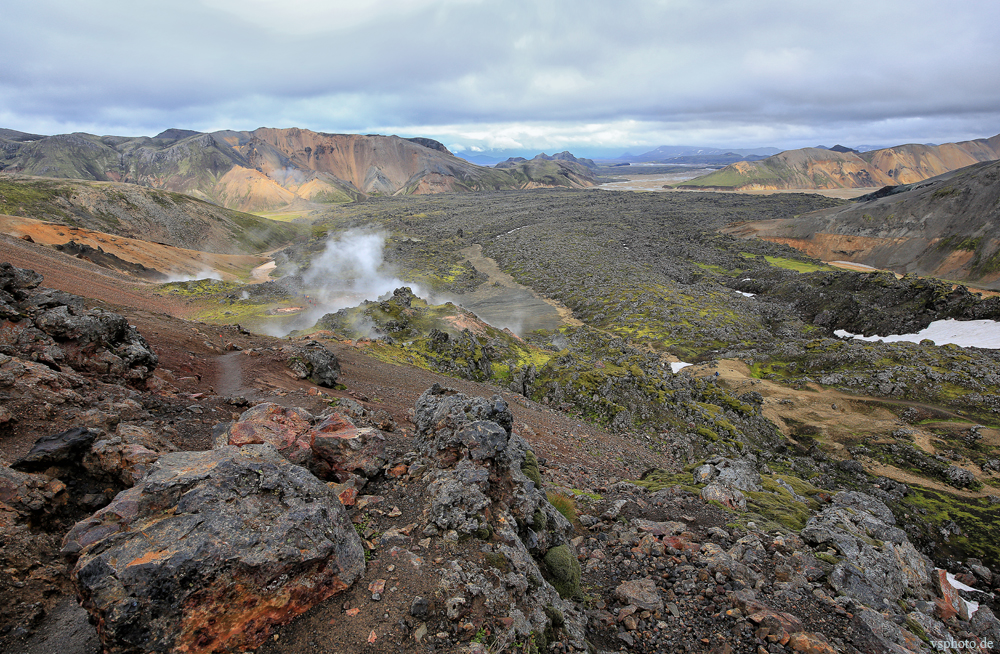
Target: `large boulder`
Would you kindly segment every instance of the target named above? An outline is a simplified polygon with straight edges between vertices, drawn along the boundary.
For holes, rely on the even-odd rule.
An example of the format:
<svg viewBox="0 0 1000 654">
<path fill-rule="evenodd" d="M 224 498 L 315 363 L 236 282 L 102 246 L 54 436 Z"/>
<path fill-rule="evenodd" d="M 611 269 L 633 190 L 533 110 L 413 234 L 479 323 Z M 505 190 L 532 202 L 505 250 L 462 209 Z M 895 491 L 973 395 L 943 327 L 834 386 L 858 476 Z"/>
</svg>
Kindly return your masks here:
<svg viewBox="0 0 1000 654">
<path fill-rule="evenodd" d="M 369 479 L 381 472 L 388 460 L 385 449 L 385 437 L 379 430 L 372 427 L 358 427 L 345 415 L 337 411 L 322 418 L 310 431 L 308 436 L 313 455 L 312 471 L 322 478 L 345 482 L 356 477 Z"/>
<path fill-rule="evenodd" d="M 59 433 L 38 438 L 29 452 L 11 466 L 16 469 L 31 472 L 43 471 L 52 466 L 72 465 L 80 462 L 98 434 L 85 428 L 76 427 Z"/>
<path fill-rule="evenodd" d="M 65 538 L 63 552 L 71 559 L 73 583 L 85 608 L 92 614 L 106 653 L 222 651 L 260 646 L 274 624 L 284 624 L 311 607 L 348 587 L 365 569 L 362 544 L 334 493 L 304 468 L 291 464 L 269 445 L 249 445 L 243 448 L 227 447 L 205 452 L 179 452 L 163 454 L 146 477 L 90 518 L 77 523 Z"/>
<path fill-rule="evenodd" d="M 284 457 L 295 464 L 307 466 L 311 463 L 312 454 L 308 433 L 312 425 L 313 416 L 303 409 L 298 407 L 286 408 L 274 403 L 261 403 L 246 411 L 219 436 L 215 446 L 235 446 L 239 447 L 247 445 L 270 444 Z"/>
<path fill-rule="evenodd" d="M 303 345 L 290 348 L 290 356 L 287 361 L 288 368 L 297 375 L 299 379 L 307 379 L 313 383 L 322 386 L 332 388 L 336 386 L 340 373 L 340 366 L 336 356 L 320 343 L 316 341 L 310 340 Z"/>
<path fill-rule="evenodd" d="M 721 457 L 714 457 L 693 471 L 695 483 L 708 483 L 713 482 L 730 489 L 747 492 L 758 492 L 763 490 L 760 474 L 749 461 L 741 459 L 732 459 Z"/>
<path fill-rule="evenodd" d="M 215 447 L 240 446 L 251 444 L 271 444 L 286 458 L 292 462 L 307 467 L 320 478 L 346 482 L 353 478 L 360 482 L 378 474 L 386 463 L 385 438 L 379 430 L 371 427 L 356 427 L 354 422 L 343 413 L 335 412 L 314 417 L 302 408 L 287 408 L 271 403 L 261 403 L 246 411 L 234 422 L 220 429 L 215 441 Z"/>
</svg>

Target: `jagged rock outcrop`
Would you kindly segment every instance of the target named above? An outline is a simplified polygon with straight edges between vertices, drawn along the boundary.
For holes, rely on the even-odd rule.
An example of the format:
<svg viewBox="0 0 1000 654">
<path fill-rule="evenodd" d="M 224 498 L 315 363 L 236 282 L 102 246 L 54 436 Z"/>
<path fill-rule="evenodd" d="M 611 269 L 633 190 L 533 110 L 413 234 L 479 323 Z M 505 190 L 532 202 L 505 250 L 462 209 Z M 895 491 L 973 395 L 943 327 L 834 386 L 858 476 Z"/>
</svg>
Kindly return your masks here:
<svg viewBox="0 0 1000 654">
<path fill-rule="evenodd" d="M 554 508 L 531 475 L 537 474 L 537 462 L 524 439 L 512 432 L 513 417 L 503 398 L 471 398 L 436 384 L 422 394 L 415 405 L 416 444 L 420 453 L 434 466 L 427 472 L 430 524 L 425 533 L 467 535 L 493 541 L 492 555 L 500 557 L 510 569 L 504 580 L 507 591 L 513 593 L 513 630 L 522 636 L 562 627 L 575 648 L 585 649 L 583 616 L 567 598 L 579 593 L 580 567 L 570 540 L 572 525 Z M 445 585 L 454 593 L 457 580 L 446 578 Z M 504 589 L 499 587 L 491 592 L 501 598 Z"/>
<path fill-rule="evenodd" d="M 779 273 L 770 278 L 764 276 L 739 282 L 739 287 L 768 298 L 787 302 L 803 319 L 832 333 L 841 329 L 868 336 L 919 332 L 935 320 L 953 319 L 962 320 L 1000 319 L 1000 297 L 983 298 L 963 287 L 932 279 L 924 279 L 908 276 L 898 280 L 893 273 L 881 272 L 824 271 L 796 274 L 790 277 Z"/>
<path fill-rule="evenodd" d="M 90 518 L 79 522 L 66 536 L 63 550 L 73 561 L 72 577 L 82 602 L 94 618 L 106 653 L 202 651 L 206 652 L 258 646 L 267 636 L 272 626 L 285 623 L 350 585 L 364 569 L 364 553 L 359 539 L 334 492 L 303 468 L 290 463 L 269 445 L 250 445 L 202 452 L 180 452 L 161 455 L 149 475 Z"/>
<path fill-rule="evenodd" d="M 38 288 L 43 278 L 32 271 L 18 269 L 7 263 L 0 263 L 0 315 L 4 320 L 0 325 L 4 337 L 0 347 L 0 354 L 41 363 L 60 373 L 64 368 L 94 375 L 106 382 L 139 384 L 150 376 L 158 363 L 158 358 L 143 337 L 121 315 L 101 309 L 86 309 L 82 298 L 60 291 Z"/>
<path fill-rule="evenodd" d="M 916 550 L 903 530 L 895 526 L 895 519 L 887 506 L 876 498 L 857 492 L 841 492 L 833 497 L 833 505 L 809 520 L 801 535 L 805 541 L 815 546 L 829 546 L 844 558 L 836 564 L 829 577 L 830 584 L 836 590 L 869 606 L 881 609 L 895 604 L 905 593 L 923 599 L 932 598 L 931 579 L 932 565 L 928 558 Z"/>
</svg>

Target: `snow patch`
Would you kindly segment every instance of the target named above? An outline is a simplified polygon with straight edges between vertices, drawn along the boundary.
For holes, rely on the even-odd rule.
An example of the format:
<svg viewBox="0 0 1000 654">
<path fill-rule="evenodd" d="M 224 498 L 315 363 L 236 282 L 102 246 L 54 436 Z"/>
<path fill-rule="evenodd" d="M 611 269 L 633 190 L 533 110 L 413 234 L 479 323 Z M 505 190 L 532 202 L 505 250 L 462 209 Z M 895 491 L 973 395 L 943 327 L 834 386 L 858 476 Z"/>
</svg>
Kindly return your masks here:
<svg viewBox="0 0 1000 654">
<path fill-rule="evenodd" d="M 950 572 L 946 572 L 946 576 L 948 581 L 955 589 L 976 592 L 984 592 L 971 587 L 961 582 Z M 980 604 L 977 602 L 960 598 L 966 604 L 970 618 L 978 609 Z"/>
<path fill-rule="evenodd" d="M 953 344 L 963 347 L 975 347 L 991 349 L 1000 349 L 1000 322 L 989 320 L 960 321 L 952 319 L 933 322 L 920 332 L 909 334 L 868 337 L 851 333 L 844 330 L 835 330 L 835 335 L 845 338 L 855 338 L 867 341 L 900 342 L 909 342 L 918 343 L 922 340 L 929 339 L 937 345 Z"/>
<path fill-rule="evenodd" d="M 682 362 L 671 362 L 670 364 L 672 373 L 676 374 L 682 369 L 686 367 L 692 366 L 694 364 Z"/>
</svg>

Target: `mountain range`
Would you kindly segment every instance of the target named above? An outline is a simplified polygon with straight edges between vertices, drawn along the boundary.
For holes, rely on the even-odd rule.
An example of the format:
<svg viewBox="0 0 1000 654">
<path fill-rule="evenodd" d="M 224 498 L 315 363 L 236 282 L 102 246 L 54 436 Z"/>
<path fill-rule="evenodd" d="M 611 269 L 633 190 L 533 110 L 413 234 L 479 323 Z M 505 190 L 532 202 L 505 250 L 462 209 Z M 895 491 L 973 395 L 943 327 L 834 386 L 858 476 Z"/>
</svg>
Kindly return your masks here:
<svg viewBox="0 0 1000 654">
<path fill-rule="evenodd" d="M 712 173 L 680 183 L 677 187 L 696 189 L 755 190 L 862 188 L 915 183 L 950 171 L 981 162 L 1000 159 L 1000 135 L 989 138 L 939 145 L 910 144 L 859 153 L 848 148 L 825 149 L 807 148 L 786 151 L 759 161 L 738 161 Z"/>
<path fill-rule="evenodd" d="M 594 185 L 593 177 L 585 169 L 557 159 L 544 168 L 545 179 L 535 179 L 532 166 L 516 166 L 506 171 L 477 166 L 454 156 L 444 145 L 432 139 L 374 135 L 323 134 L 307 130 L 262 128 L 249 132 L 227 130 L 205 133 L 170 128 L 154 137 L 97 136 L 83 133 L 45 136 L 0 129 L 0 167 L 2 171 L 37 176 L 131 183 L 183 193 L 229 208 L 245 211 L 275 210 L 304 203 L 340 203 L 377 195 L 422 194 L 462 190 L 500 190 L 554 185 L 576 187 Z"/>
</svg>

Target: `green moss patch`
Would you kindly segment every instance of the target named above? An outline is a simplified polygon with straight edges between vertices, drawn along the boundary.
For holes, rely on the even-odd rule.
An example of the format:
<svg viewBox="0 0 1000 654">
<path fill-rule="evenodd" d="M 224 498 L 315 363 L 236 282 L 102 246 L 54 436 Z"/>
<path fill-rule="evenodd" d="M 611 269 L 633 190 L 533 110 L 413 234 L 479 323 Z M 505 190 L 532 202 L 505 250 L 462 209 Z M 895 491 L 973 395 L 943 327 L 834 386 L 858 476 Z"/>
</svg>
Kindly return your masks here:
<svg viewBox="0 0 1000 654">
<path fill-rule="evenodd" d="M 576 597 L 580 595 L 581 567 L 579 562 L 570 549 L 568 545 L 564 544 L 549 549 L 544 558 L 545 567 L 549 575 L 549 580 L 562 598 L 567 599 Z"/>
</svg>

